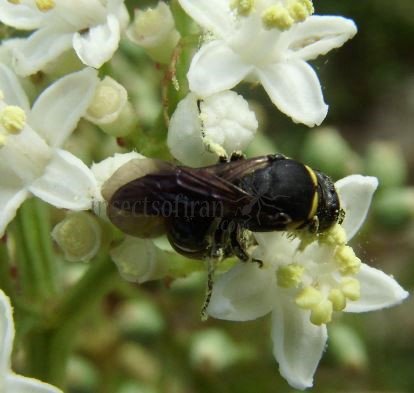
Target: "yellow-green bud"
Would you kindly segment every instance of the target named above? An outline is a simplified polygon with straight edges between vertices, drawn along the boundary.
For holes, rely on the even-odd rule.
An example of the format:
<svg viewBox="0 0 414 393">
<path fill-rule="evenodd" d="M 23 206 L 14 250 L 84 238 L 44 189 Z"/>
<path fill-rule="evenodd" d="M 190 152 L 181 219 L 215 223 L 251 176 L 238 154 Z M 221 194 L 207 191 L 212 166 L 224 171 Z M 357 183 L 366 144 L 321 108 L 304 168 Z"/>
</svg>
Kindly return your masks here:
<svg viewBox="0 0 414 393">
<path fill-rule="evenodd" d="M 304 272 L 304 267 L 295 263 L 283 266 L 281 266 L 277 271 L 277 284 L 281 287 L 286 288 L 290 288 L 297 287 L 301 282 L 302 277 Z"/>
<path fill-rule="evenodd" d="M 23 109 L 17 106 L 10 105 L 3 108 L 0 113 L 0 123 L 8 133 L 13 134 L 17 134 L 22 131 L 26 124 L 26 115 Z"/>
<path fill-rule="evenodd" d="M 92 259 L 97 253 L 101 245 L 102 231 L 96 217 L 86 212 L 70 212 L 63 221 L 56 225 L 52 232 L 52 236 L 64 253 L 65 257 L 68 261 L 86 261 Z"/>
</svg>

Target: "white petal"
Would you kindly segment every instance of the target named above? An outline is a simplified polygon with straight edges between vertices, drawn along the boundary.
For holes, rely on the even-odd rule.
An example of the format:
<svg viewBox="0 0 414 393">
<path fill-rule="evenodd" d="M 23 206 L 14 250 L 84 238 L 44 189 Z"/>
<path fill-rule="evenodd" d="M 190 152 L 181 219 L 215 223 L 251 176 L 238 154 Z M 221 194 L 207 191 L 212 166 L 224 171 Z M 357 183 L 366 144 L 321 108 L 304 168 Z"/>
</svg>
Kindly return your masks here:
<svg viewBox="0 0 414 393">
<path fill-rule="evenodd" d="M 9 185 L 4 185 L 4 180 L 0 182 L 1 189 L 0 190 L 0 237 L 3 236 L 8 225 L 16 215 L 16 211 L 25 200 L 28 196 L 28 191 L 21 186 L 16 187 Z"/>
<path fill-rule="evenodd" d="M 20 39 L 14 39 L 3 43 L 12 49 L 14 68 L 17 74 L 23 76 L 27 76 L 35 73 L 40 70 L 49 62 L 57 58 L 62 53 L 70 48 L 73 33 L 61 31 L 53 26 L 42 28 L 31 34 L 28 38 Z"/>
<path fill-rule="evenodd" d="M 357 301 L 354 302 L 348 301 L 345 311 L 358 313 L 382 309 L 396 305 L 402 302 L 410 294 L 402 288 L 393 277 L 388 275 L 380 270 L 371 267 L 363 263 L 359 272 L 356 277 L 360 282 L 361 288 L 361 298 Z"/>
<path fill-rule="evenodd" d="M 25 4 L 14 4 L 7 0 L 0 0 L 0 21 L 6 25 L 14 27 L 18 29 L 25 30 L 31 30 L 39 28 L 43 22 L 46 17 L 45 13 L 41 12 L 38 8 L 33 5 Z"/>
<path fill-rule="evenodd" d="M 352 20 L 341 17 L 329 16 L 319 16 L 315 15 L 308 18 L 302 23 L 297 24 L 291 29 L 284 33 L 281 38 L 282 41 L 281 45 L 286 45 L 289 52 L 289 58 L 299 58 L 305 60 L 310 60 L 327 53 L 332 49 L 341 47 L 345 42 L 353 37 L 357 31 L 356 25 Z"/>
<path fill-rule="evenodd" d="M 351 175 L 337 181 L 335 185 L 340 198 L 341 207 L 345 210 L 345 217 L 342 226 L 344 228 L 347 235 L 347 239 L 350 240 L 358 231 L 365 220 L 369 209 L 374 192 L 378 186 L 378 182 L 377 178 L 373 177 L 357 175 Z"/>
<path fill-rule="evenodd" d="M 68 136 L 75 128 L 79 120 L 85 113 L 94 95 L 98 81 L 97 72 L 91 68 L 85 68 L 84 70 L 67 75 L 63 77 L 54 83 L 41 94 L 34 104 L 29 118 L 29 122 L 34 129 L 47 141 L 50 146 L 57 147 L 61 146 Z"/>
<path fill-rule="evenodd" d="M 189 71 L 187 75 L 189 83 L 190 90 L 194 92 L 201 97 L 206 97 L 217 92 L 230 89 L 236 85 L 247 76 L 253 67 L 244 63 L 236 53 L 222 41 L 213 41 L 202 46 L 193 58 Z"/>
<path fill-rule="evenodd" d="M 51 385 L 42 382 L 36 379 L 13 374 L 6 375 L 5 388 L 6 393 L 63 393 L 61 390 Z"/>
<path fill-rule="evenodd" d="M 179 0 L 180 4 L 185 11 L 189 15 L 200 25 L 204 28 L 215 33 L 219 36 L 226 36 L 230 34 L 233 23 L 233 20 L 231 15 L 228 1 L 218 0 Z"/>
<path fill-rule="evenodd" d="M 12 350 L 13 343 L 15 330 L 13 321 L 12 308 L 10 303 L 10 299 L 0 289 L 0 373 L 3 374 L 9 369 L 10 365 L 10 358 Z"/>
<path fill-rule="evenodd" d="M 257 69 L 258 76 L 264 88 L 269 95 L 272 101 L 282 112 L 291 117 L 293 121 L 305 124 L 310 127 L 321 124 L 326 116 L 328 108 L 324 101 L 319 80 L 315 72 L 310 65 L 303 61 L 299 60 L 291 60 L 293 61 L 280 62 Z"/>
<path fill-rule="evenodd" d="M 309 319 L 309 311 L 303 311 L 296 306 L 291 298 L 280 296 L 272 313 L 272 329 L 273 351 L 275 357 L 279 364 L 279 369 L 281 374 L 293 388 L 304 390 L 303 389 L 313 386 L 313 376 L 324 351 L 327 339 L 327 332 L 326 325 L 318 326 L 312 324 Z"/>
<path fill-rule="evenodd" d="M 210 303 L 207 311 L 209 315 L 215 318 L 236 321 L 244 321 L 256 319 L 270 312 L 273 307 L 276 297 L 276 287 L 275 276 L 272 270 L 264 268 L 259 268 L 257 264 L 245 262 L 247 263 L 240 263 L 217 279 L 213 287 L 213 291 Z"/>
<path fill-rule="evenodd" d="M 41 199 L 59 208 L 64 208 L 74 210 L 86 210 L 91 208 L 93 200 L 95 200 L 98 192 L 95 178 L 89 168 L 79 159 L 67 151 L 57 149 L 54 153 L 52 158 L 45 170 L 44 175 L 35 181 L 28 187 L 29 191 Z"/>
<path fill-rule="evenodd" d="M 111 59 L 119 44 L 120 36 L 120 27 L 117 18 L 113 15 L 108 15 L 107 19 L 107 23 L 92 27 L 85 33 L 76 33 L 73 37 L 73 46 L 78 56 L 83 63 L 94 68 L 99 68 L 106 62 Z"/>
<path fill-rule="evenodd" d="M 202 132 L 197 103 L 197 98 L 195 94 L 189 93 L 184 99 L 179 102 L 170 120 L 168 131 L 167 143 L 172 155 L 182 163 L 194 167 L 212 164 L 217 162 L 217 156 L 207 151 L 203 142 L 201 132 Z"/>
<path fill-rule="evenodd" d="M 30 110 L 30 105 L 27 97 L 25 92 L 21 86 L 16 76 L 9 68 L 2 64 L 0 64 L 0 89 L 4 96 L 5 102 L 9 105 L 15 105 L 19 106 L 26 112 Z"/>
</svg>

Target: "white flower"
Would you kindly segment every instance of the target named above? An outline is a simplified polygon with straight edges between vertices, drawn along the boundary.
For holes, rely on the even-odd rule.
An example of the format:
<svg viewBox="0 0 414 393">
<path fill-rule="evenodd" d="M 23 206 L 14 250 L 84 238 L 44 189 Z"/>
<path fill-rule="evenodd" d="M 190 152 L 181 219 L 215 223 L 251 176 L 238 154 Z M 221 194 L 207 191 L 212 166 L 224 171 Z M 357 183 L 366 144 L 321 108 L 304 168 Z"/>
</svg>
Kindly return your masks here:
<svg viewBox="0 0 414 393">
<path fill-rule="evenodd" d="M 326 345 L 327 337 L 326 323 L 330 321 L 333 311 L 358 312 L 377 310 L 398 304 L 408 295 L 391 276 L 360 262 L 349 246 L 340 246 L 322 242 L 315 242 L 307 246 L 302 253 L 298 249 L 300 239 L 289 240 L 282 232 L 255 234 L 259 244 L 255 257 L 264 261 L 263 269 L 252 263 L 240 263 L 218 279 L 214 286 L 208 313 L 215 318 L 239 321 L 251 320 L 272 312 L 272 335 L 275 357 L 282 375 L 294 388 L 303 389 L 312 386 L 313 376 Z M 342 227 L 348 240 L 356 233 L 365 219 L 377 182 L 376 178 L 353 175 L 338 181 L 336 185 L 346 215 Z"/>
<path fill-rule="evenodd" d="M 189 93 L 184 99 L 180 101 L 170 121 L 167 142 L 172 155 L 184 164 L 191 166 L 198 166 L 216 163 L 219 155 L 230 155 L 234 152 L 244 150 L 254 138 L 258 125 L 254 112 L 250 110 L 247 101 L 240 95 L 232 91 L 222 91 L 197 102 L 197 96 L 193 93 Z"/>
<path fill-rule="evenodd" d="M 17 73 L 24 76 L 32 74 L 43 69 L 48 62 L 55 59 L 65 51 L 73 47 L 81 61 L 86 65 L 98 68 L 112 57 L 118 46 L 122 30 L 126 28 L 129 17 L 123 0 L 79 0 L 75 1 L 65 0 L 52 0 L 11 2 L 7 0 L 0 0 L 0 21 L 5 24 L 23 30 L 37 30 L 26 38 L 18 38 L 5 41 L 4 44 L 13 50 L 14 66 Z"/>
<path fill-rule="evenodd" d="M 204 28 L 213 33 L 214 38 L 204 43 L 193 59 L 188 74 L 190 89 L 201 97 L 205 97 L 223 90 L 231 89 L 241 81 L 246 79 L 260 82 L 276 106 L 296 122 L 300 122 L 310 126 L 319 125 L 325 117 L 328 107 L 324 102 L 320 83 L 314 69 L 306 62 L 339 47 L 356 34 L 356 27 L 353 21 L 341 17 L 327 16 L 308 16 L 311 12 L 310 8 L 303 14 L 298 15 L 290 7 L 312 6 L 310 0 L 297 0 L 288 2 L 283 0 L 179 0 L 180 4 L 189 15 Z M 281 16 L 285 16 L 289 22 L 287 26 L 283 25 Z"/>
<path fill-rule="evenodd" d="M 21 393 L 25 392 L 38 393 L 62 393 L 60 389 L 35 379 L 26 377 L 13 373 L 10 367 L 11 360 L 10 359 L 12 351 L 14 336 L 15 332 L 12 314 L 12 309 L 8 297 L 0 289 L 0 388 L 2 393 Z"/>
<path fill-rule="evenodd" d="M 85 112 L 93 96 L 98 80 L 95 70 L 88 68 L 82 71 L 65 76 L 46 89 L 38 98 L 31 109 L 27 98 L 15 75 L 6 67 L 0 64 L 0 90 L 2 94 L 0 101 L 0 236 L 4 233 L 6 227 L 15 215 L 18 208 L 31 193 L 56 207 L 74 210 L 86 210 L 90 208 L 96 192 L 96 181 L 89 169 L 82 161 L 67 151 L 60 149 L 66 139 L 75 128 L 80 118 Z"/>
</svg>

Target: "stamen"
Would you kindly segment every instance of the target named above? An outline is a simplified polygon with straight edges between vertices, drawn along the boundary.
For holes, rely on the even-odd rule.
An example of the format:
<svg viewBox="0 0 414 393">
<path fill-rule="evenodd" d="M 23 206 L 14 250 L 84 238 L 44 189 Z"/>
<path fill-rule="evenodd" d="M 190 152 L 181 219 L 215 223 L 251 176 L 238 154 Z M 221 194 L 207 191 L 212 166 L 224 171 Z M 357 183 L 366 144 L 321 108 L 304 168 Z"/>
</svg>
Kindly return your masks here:
<svg viewBox="0 0 414 393">
<path fill-rule="evenodd" d="M 314 13 L 314 8 L 311 0 L 299 0 L 291 2 L 291 3 L 288 8 L 289 12 L 289 13 L 293 19 L 297 22 L 301 22 L 305 20 L 306 18 Z"/>
<path fill-rule="evenodd" d="M 341 245 L 345 244 L 347 240 L 345 231 L 340 224 L 335 224 L 334 226 L 327 231 L 324 232 L 319 235 L 319 242 L 324 243 L 330 245 Z"/>
<path fill-rule="evenodd" d="M 36 5 L 39 10 L 43 12 L 46 12 L 54 8 L 55 6 L 55 1 L 53 0 L 36 0 Z"/>
<path fill-rule="evenodd" d="M 346 306 L 346 298 L 344 294 L 340 289 L 336 288 L 330 290 L 328 297 L 332 304 L 334 312 L 335 311 L 342 311 Z"/>
<path fill-rule="evenodd" d="M 277 282 L 280 287 L 286 288 L 290 288 L 297 287 L 301 282 L 304 271 L 304 267 L 295 263 L 283 266 L 281 266 L 277 271 Z"/>
<path fill-rule="evenodd" d="M 295 303 L 296 303 L 298 307 L 305 309 L 311 309 L 318 305 L 323 299 L 322 293 L 317 289 L 315 287 L 309 286 L 310 287 L 306 287 L 296 296 Z"/>
<path fill-rule="evenodd" d="M 332 303 L 330 300 L 324 299 L 318 304 L 314 307 L 312 308 L 311 313 L 310 319 L 312 323 L 319 326 L 323 324 L 329 323 L 332 319 L 333 307 Z"/>
<path fill-rule="evenodd" d="M 271 29 L 276 28 L 282 31 L 287 30 L 294 24 L 294 20 L 291 16 L 286 8 L 279 4 L 270 7 L 265 10 L 262 15 L 262 22 L 265 28 L 270 30 Z"/>
<path fill-rule="evenodd" d="M 230 6 L 231 8 L 236 10 L 239 15 L 244 16 L 248 16 L 254 9 L 255 0 L 233 0 Z"/>
<path fill-rule="evenodd" d="M 352 301 L 355 301 L 359 299 L 361 295 L 360 294 L 360 284 L 358 280 L 354 278 L 350 277 L 347 277 L 342 280 L 341 284 L 341 288 L 342 292 L 346 298 Z"/>
<path fill-rule="evenodd" d="M 26 124 L 26 115 L 23 109 L 17 106 L 10 105 L 3 108 L 0 113 L 0 123 L 8 133 L 13 134 L 17 134 L 22 131 Z"/>
<path fill-rule="evenodd" d="M 354 275 L 358 273 L 360 269 L 361 264 L 361 260 L 356 256 L 351 246 L 342 245 L 337 247 L 335 251 L 335 258 L 339 266 L 339 270 L 342 275 Z"/>
</svg>

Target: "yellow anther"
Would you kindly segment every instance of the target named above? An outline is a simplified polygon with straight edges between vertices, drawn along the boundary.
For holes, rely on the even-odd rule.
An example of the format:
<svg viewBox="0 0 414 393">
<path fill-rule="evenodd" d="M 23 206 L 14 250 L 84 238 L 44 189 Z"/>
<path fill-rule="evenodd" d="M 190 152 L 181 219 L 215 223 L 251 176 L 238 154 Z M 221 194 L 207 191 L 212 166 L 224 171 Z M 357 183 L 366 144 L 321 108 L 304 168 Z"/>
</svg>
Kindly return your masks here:
<svg viewBox="0 0 414 393">
<path fill-rule="evenodd" d="M 347 240 L 345 231 L 340 224 L 335 224 L 334 226 L 327 231 L 320 234 L 319 238 L 319 242 L 331 245 L 341 245 L 345 244 Z"/>
<path fill-rule="evenodd" d="M 356 256 L 351 246 L 342 245 L 337 247 L 335 251 L 335 258 L 339 266 L 339 270 L 342 275 L 354 275 L 358 273 L 360 269 L 361 264 L 361 260 Z"/>
<path fill-rule="evenodd" d="M 248 16 L 254 9 L 255 0 L 233 0 L 230 5 L 232 9 L 235 9 L 239 15 L 244 16 Z"/>
<path fill-rule="evenodd" d="M 307 287 L 306 287 L 296 296 L 295 303 L 296 303 L 298 307 L 305 309 L 311 309 L 318 305 L 323 299 L 322 293 L 317 289 L 311 286 Z"/>
<path fill-rule="evenodd" d="M 55 1 L 53 0 L 36 0 L 36 5 L 39 10 L 43 12 L 46 12 L 54 8 L 55 6 Z"/>
<path fill-rule="evenodd" d="M 335 311 L 342 311 L 346 306 L 346 298 L 344 294 L 340 289 L 336 288 L 330 290 L 328 297 L 332 304 L 334 312 Z"/>
<path fill-rule="evenodd" d="M 12 134 L 16 134 L 20 133 L 23 129 L 26 123 L 26 115 L 23 109 L 17 106 L 10 105 L 3 108 L 0 113 L 0 123 L 8 133 Z"/>
<path fill-rule="evenodd" d="M 6 135 L 2 134 L 0 134 L 0 148 L 4 147 L 6 144 L 7 139 Z"/>
<path fill-rule="evenodd" d="M 324 299 L 314 307 L 311 310 L 311 314 L 310 319 L 312 323 L 319 326 L 320 325 L 328 323 L 332 320 L 333 306 L 331 301 L 326 299 Z"/>
<path fill-rule="evenodd" d="M 360 297 L 360 284 L 358 280 L 354 278 L 350 277 L 347 277 L 342 280 L 341 284 L 341 288 L 342 292 L 346 298 L 352 301 L 357 301 Z"/>
<path fill-rule="evenodd" d="M 313 6 L 312 1 L 308 0 L 297 0 L 291 2 L 288 7 L 289 13 L 293 19 L 297 22 L 301 22 L 303 21 L 309 16 L 314 13 L 314 9 Z"/>
<path fill-rule="evenodd" d="M 262 15 L 262 23 L 266 29 L 271 29 L 276 28 L 283 31 L 289 29 L 294 23 L 294 19 L 290 16 L 289 12 L 286 8 L 279 4 L 270 7 L 265 10 Z"/>
<path fill-rule="evenodd" d="M 295 263 L 283 266 L 281 266 L 277 271 L 277 284 L 281 287 L 286 288 L 290 288 L 297 287 L 301 282 L 302 277 L 304 272 L 304 267 Z"/>
</svg>

